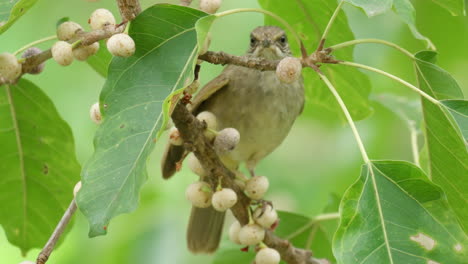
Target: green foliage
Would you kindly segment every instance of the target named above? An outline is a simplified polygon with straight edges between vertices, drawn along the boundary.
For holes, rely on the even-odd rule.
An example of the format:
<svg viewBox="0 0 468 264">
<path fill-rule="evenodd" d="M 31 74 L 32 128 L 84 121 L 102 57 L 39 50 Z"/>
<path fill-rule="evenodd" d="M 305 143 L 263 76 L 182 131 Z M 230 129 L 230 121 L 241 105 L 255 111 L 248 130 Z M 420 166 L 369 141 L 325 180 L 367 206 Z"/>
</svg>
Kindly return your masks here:
<svg viewBox="0 0 468 264">
<path fill-rule="evenodd" d="M 333 242 L 333 250 L 339 263 L 377 263 L 381 264 L 390 263 L 398 264 L 417 263 L 448 263 L 461 264 L 467 258 L 467 250 L 465 246 L 468 240 L 453 216 L 442 190 L 430 182 L 422 170 L 407 162 L 389 161 L 373 161 L 363 167 L 360 179 L 348 189 L 343 199 L 341 207 L 341 221 Z"/>
<path fill-rule="evenodd" d="M 393 2 L 393 0 L 345 0 L 345 1 L 363 9 L 368 16 L 370 17 L 384 13 L 391 9 Z"/>
<path fill-rule="evenodd" d="M 3 203 L 0 207 L 0 223 L 4 228 L 9 241 L 20 248 L 24 254 L 32 248 L 43 246 L 47 240 L 73 198 L 73 187 L 79 180 L 80 167 L 75 157 L 74 141 L 70 128 L 59 115 L 52 102 L 39 88 L 29 81 L 21 79 L 16 85 L 8 85 L 0 86 L 0 169 L 2 173 L 0 184 L 0 199 Z"/>
<path fill-rule="evenodd" d="M 465 231 L 468 231 L 468 208 L 465 203 L 468 199 L 468 154 L 464 139 L 456 123 L 445 108 L 434 104 L 426 99 L 422 99 L 423 113 L 425 124 L 425 133 L 428 152 L 430 172 L 431 179 L 445 190 L 448 200 Z M 435 53 L 429 52 L 421 52 L 416 55 L 415 66 L 419 84 L 421 89 L 428 94 L 438 99 L 451 99 L 463 97 L 463 95 L 457 83 L 449 74 L 430 62 L 435 60 Z"/>
<path fill-rule="evenodd" d="M 460 15 L 466 15 L 465 6 L 465 1 L 463 0 L 431 0 L 436 3 L 442 7 L 448 10 L 451 14 L 455 16 Z"/>
<path fill-rule="evenodd" d="M 163 116 L 162 109 L 166 97 L 173 92 L 184 87 L 187 79 L 191 80 L 194 65 L 197 55 L 197 42 L 195 28 L 195 23 L 206 14 L 197 10 L 179 6 L 160 4 L 146 9 L 132 22 L 129 34 L 136 42 L 136 53 L 130 58 L 113 58 L 108 70 L 108 78 L 101 94 L 100 99 L 103 121 L 96 133 L 95 140 L 95 152 L 82 171 L 83 187 L 77 198 L 78 205 L 90 222 L 90 236 L 106 234 L 106 227 L 110 219 L 120 214 L 133 211 L 137 207 L 140 188 L 147 178 L 146 162 L 158 137 L 158 131 L 163 127 Z"/>
<path fill-rule="evenodd" d="M 283 18 L 298 32 L 309 53 L 313 52 L 317 47 L 322 34 L 327 24 L 337 5 L 335 1 L 320 0 L 302 1 L 298 2 L 294 1 L 270 0 L 258 0 L 263 8 L 280 15 Z M 331 65 L 324 65 L 320 68 L 336 86 L 337 90 L 343 98 L 354 119 L 357 120 L 363 119 L 368 116 L 372 112 L 368 100 L 368 96 L 370 92 L 370 84 L 366 75 L 355 69 L 345 69 Z M 341 110 L 332 94 L 320 79 L 316 73 L 309 69 L 303 71 L 308 102 L 315 105 L 341 115 Z M 349 27 L 345 13 L 341 11 L 331 30 L 326 43 L 328 45 L 336 44 L 353 39 L 354 35 Z M 353 60 L 353 48 L 343 50 L 339 50 L 334 53 L 337 59 L 344 60 Z M 270 17 L 265 17 L 265 24 L 282 25 Z M 290 43 L 295 54 L 299 54 L 299 48 L 291 37 Z"/>
<path fill-rule="evenodd" d="M 468 141 L 468 101 L 466 100 L 443 100 L 442 102 L 447 108 L 452 115 L 454 119 L 457 123 L 462 133 L 466 144 Z"/>
<path fill-rule="evenodd" d="M 87 59 L 87 63 L 98 73 L 102 76 L 102 77 L 107 78 L 108 70 L 109 65 L 112 59 L 112 55 L 108 50 L 105 41 L 99 41 L 100 47 L 98 51 L 95 55 L 91 56 Z"/>
<path fill-rule="evenodd" d="M 38 0 L 0 0 L 0 34 L 4 32 L 17 20 L 31 8 Z"/>
</svg>

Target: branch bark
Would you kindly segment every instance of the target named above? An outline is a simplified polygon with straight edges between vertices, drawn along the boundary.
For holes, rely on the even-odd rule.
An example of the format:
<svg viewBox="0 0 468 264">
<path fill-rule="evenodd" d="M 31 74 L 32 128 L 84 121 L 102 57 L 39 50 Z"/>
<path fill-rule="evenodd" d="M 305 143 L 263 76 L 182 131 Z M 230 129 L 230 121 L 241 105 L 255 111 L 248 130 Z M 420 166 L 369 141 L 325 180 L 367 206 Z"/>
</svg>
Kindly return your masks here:
<svg viewBox="0 0 468 264">
<path fill-rule="evenodd" d="M 128 22 L 136 18 L 137 15 L 141 12 L 141 8 L 140 3 L 138 0 L 117 0 L 117 2 L 119 9 L 121 15 L 124 22 Z"/>
<path fill-rule="evenodd" d="M 223 52 L 216 52 L 208 51 L 197 58 L 202 60 L 213 64 L 222 65 L 231 64 L 251 68 L 257 69 L 261 71 L 271 71 L 276 70 L 276 66 L 277 66 L 280 60 L 273 61 L 260 58 L 256 58 L 247 56 L 237 56 L 233 55 Z"/>
<path fill-rule="evenodd" d="M 199 121 L 190 113 L 186 107 L 186 101 L 183 99 L 176 104 L 171 116 L 173 121 L 185 143 L 185 147 L 190 151 L 193 151 L 195 155 L 205 170 L 211 172 L 204 180 L 210 184 L 214 189 L 221 178 L 224 187 L 232 188 L 238 194 L 238 201 L 235 206 L 231 208 L 231 210 L 236 219 L 243 225 L 247 224 L 249 220 L 248 212 L 250 204 L 250 200 L 235 182 L 235 174 L 226 168 L 217 155 L 210 141 L 204 136 L 203 131 L 207 128 L 205 124 Z M 277 250 L 280 254 L 283 260 L 291 264 L 325 264 L 330 262 L 324 260 L 320 260 L 312 257 L 311 251 L 294 247 L 289 241 L 278 237 L 271 231 L 267 231 L 264 241 L 266 245 Z"/>
</svg>

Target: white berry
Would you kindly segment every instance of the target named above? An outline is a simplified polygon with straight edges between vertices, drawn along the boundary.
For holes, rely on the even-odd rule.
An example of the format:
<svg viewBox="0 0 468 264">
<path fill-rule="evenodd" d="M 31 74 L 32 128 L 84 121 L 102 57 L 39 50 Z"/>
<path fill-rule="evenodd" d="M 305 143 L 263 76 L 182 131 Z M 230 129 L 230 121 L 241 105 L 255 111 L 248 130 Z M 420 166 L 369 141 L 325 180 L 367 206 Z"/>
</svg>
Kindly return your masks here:
<svg viewBox="0 0 468 264">
<path fill-rule="evenodd" d="M 269 182 L 266 176 L 255 176 L 247 181 L 246 183 L 245 190 L 246 195 L 252 199 L 257 200 L 262 199 L 267 191 L 269 186 Z"/>
<path fill-rule="evenodd" d="M 239 232 L 239 242 L 243 245 L 249 246 L 251 245 L 255 245 L 263 241 L 265 234 L 265 229 L 262 227 L 256 224 L 249 224 L 242 227 Z"/>
<path fill-rule="evenodd" d="M 255 210 L 253 214 L 253 217 L 256 223 L 260 225 L 265 228 L 271 228 L 274 223 L 278 220 L 278 216 L 276 210 L 271 207 L 273 206 L 269 205 L 266 205 L 265 208 L 260 207 Z"/>
<path fill-rule="evenodd" d="M 199 176 L 206 176 L 207 174 L 205 170 L 200 163 L 196 156 L 192 153 L 188 156 L 187 160 L 189 169 L 194 173 Z"/>
<path fill-rule="evenodd" d="M 205 122 L 207 126 L 207 128 L 204 133 L 207 138 L 211 140 L 216 136 L 211 130 L 216 131 L 217 129 L 217 120 L 216 116 L 212 113 L 208 111 L 203 111 L 197 115 L 197 119 L 201 122 Z"/>
<path fill-rule="evenodd" d="M 31 47 L 24 52 L 21 57 L 23 58 L 27 58 L 41 53 L 42 51 L 42 50 L 36 47 Z M 38 74 L 42 72 L 45 66 L 45 61 L 37 66 L 29 70 L 28 73 L 33 74 Z"/>
<path fill-rule="evenodd" d="M 88 21 L 90 25 L 90 27 L 94 30 L 102 29 L 107 26 L 115 26 L 116 23 L 114 15 L 108 10 L 106 9 L 96 9 L 91 15 Z"/>
<path fill-rule="evenodd" d="M 279 253 L 274 249 L 270 248 L 263 248 L 258 251 L 255 258 L 255 263 L 258 264 L 276 264 L 280 263 L 281 258 Z"/>
<path fill-rule="evenodd" d="M 222 130 L 216 135 L 216 137 L 214 143 L 214 147 L 216 152 L 220 155 L 224 155 L 232 151 L 236 147 L 240 140 L 240 135 L 238 131 L 234 128 L 226 128 Z"/>
<path fill-rule="evenodd" d="M 236 219 L 231 225 L 229 229 L 229 239 L 233 242 L 237 244 L 241 244 L 239 240 L 239 234 L 241 227 L 240 223 Z"/>
<path fill-rule="evenodd" d="M 93 104 L 90 109 L 90 117 L 93 122 L 97 124 L 100 124 L 102 121 L 102 115 L 101 115 L 99 102 L 98 102 L 94 104 Z"/>
<path fill-rule="evenodd" d="M 135 43 L 133 39 L 128 35 L 123 33 L 119 33 L 121 34 L 116 34 L 111 37 L 107 42 L 107 47 L 110 53 L 115 56 L 126 57 L 132 56 L 134 54 L 135 50 Z"/>
<path fill-rule="evenodd" d="M 95 42 L 91 44 L 86 46 L 83 45 L 79 47 L 74 49 L 73 52 L 74 57 L 78 60 L 83 61 L 87 60 L 88 58 L 89 57 L 97 53 L 100 47 L 98 42 Z"/>
<path fill-rule="evenodd" d="M 78 193 L 82 186 L 82 184 L 80 180 L 75 186 L 73 192 L 73 193 L 76 198 L 77 193 Z"/>
<path fill-rule="evenodd" d="M 181 146 L 183 144 L 183 140 L 178 129 L 176 127 L 172 127 L 169 131 L 169 141 L 172 145 Z"/>
<path fill-rule="evenodd" d="M 235 205 L 237 202 L 237 195 L 232 189 L 226 188 L 224 188 L 218 191 L 217 191 L 213 194 L 212 201 L 212 205 L 215 210 L 223 212 Z"/>
<path fill-rule="evenodd" d="M 66 41 L 70 40 L 74 38 L 77 32 L 78 32 L 84 29 L 77 23 L 69 21 L 68 21 L 59 25 L 57 29 L 57 38 L 60 40 Z"/>
<path fill-rule="evenodd" d="M 22 65 L 20 64 L 15 56 L 9 53 L 4 53 L 0 54 L 0 77 L 2 77 L 6 79 L 7 80 L 13 81 L 14 80 L 21 75 L 22 67 Z"/>
<path fill-rule="evenodd" d="M 302 69 L 302 64 L 300 60 L 300 59 L 293 57 L 287 57 L 283 59 L 282 59 L 277 66 L 276 70 L 276 74 L 279 80 L 285 83 L 291 83 L 296 81 L 300 78 Z"/>
<path fill-rule="evenodd" d="M 202 182 L 197 182 L 190 184 L 186 190 L 186 198 L 191 202 L 193 206 L 200 208 L 206 208 L 210 206 L 211 205 L 212 195 L 211 187 L 208 183 Z"/>
<path fill-rule="evenodd" d="M 64 66 L 70 65 L 73 61 L 73 56 L 72 45 L 67 42 L 63 41 L 58 41 L 53 45 L 51 50 L 52 54 L 53 57 L 56 62 L 61 65 Z"/>
<path fill-rule="evenodd" d="M 221 0 L 200 0 L 200 4 L 199 5 L 201 10 L 207 13 L 212 14 L 216 12 L 220 7 L 222 2 Z"/>
</svg>

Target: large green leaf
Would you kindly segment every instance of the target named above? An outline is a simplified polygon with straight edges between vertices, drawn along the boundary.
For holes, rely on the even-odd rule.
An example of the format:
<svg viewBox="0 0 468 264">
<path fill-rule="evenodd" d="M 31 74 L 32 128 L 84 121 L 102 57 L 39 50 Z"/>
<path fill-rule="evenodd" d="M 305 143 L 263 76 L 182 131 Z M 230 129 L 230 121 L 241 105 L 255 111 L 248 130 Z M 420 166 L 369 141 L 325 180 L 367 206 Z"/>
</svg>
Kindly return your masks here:
<svg viewBox="0 0 468 264">
<path fill-rule="evenodd" d="M 38 0 L 0 0 L 0 34 L 4 32 L 18 19 L 32 7 Z"/>
<path fill-rule="evenodd" d="M 462 15 L 466 15 L 465 8 L 465 0 L 431 0 L 446 9 L 453 15 L 455 16 Z"/>
<path fill-rule="evenodd" d="M 129 34 L 136 42 L 136 53 L 130 58 L 114 58 L 109 66 L 108 77 L 100 97 L 101 110 L 103 114 L 103 122 L 97 130 L 95 138 L 95 152 L 86 165 L 82 173 L 83 187 L 77 198 L 79 206 L 90 222 L 90 236 L 106 234 L 106 227 L 110 219 L 120 214 L 133 211 L 137 207 L 140 188 L 147 178 L 146 161 L 158 137 L 158 132 L 163 125 L 163 104 L 167 106 L 168 102 L 165 98 L 176 90 L 182 88 L 187 79 L 191 79 L 197 56 L 197 38 L 194 26 L 199 19 L 207 15 L 203 12 L 186 7 L 164 4 L 158 4 L 147 9 L 132 22 Z"/>
<path fill-rule="evenodd" d="M 112 55 L 108 50 L 106 46 L 105 41 L 99 41 L 100 47 L 98 51 L 95 55 L 91 56 L 87 59 L 87 63 L 98 73 L 102 76 L 102 77 L 107 78 L 107 76 L 108 68 L 113 56 Z"/>
<path fill-rule="evenodd" d="M 468 142 L 468 101 L 466 100 L 443 100 L 442 102 L 447 108 L 457 123 L 461 131 L 466 143 Z"/>
<path fill-rule="evenodd" d="M 444 263 L 459 264 L 466 263 L 468 239 L 456 221 L 442 190 L 429 181 L 422 170 L 410 163 L 399 161 L 373 161 L 363 167 L 361 177 L 346 192 L 341 205 L 341 221 L 333 242 L 333 249 L 338 263 L 383 264 L 440 264 Z"/>
<path fill-rule="evenodd" d="M 297 0 L 293 1 L 275 0 L 258 0 L 262 7 L 279 15 L 289 22 L 301 37 L 309 53 L 314 51 L 329 20 L 337 6 L 336 1 L 320 0 Z M 365 118 L 372 112 L 368 100 L 368 96 L 370 92 L 370 83 L 366 75 L 356 69 L 336 67 L 335 65 L 323 65 L 321 69 L 335 85 L 355 120 L 359 120 Z M 315 72 L 311 70 L 305 70 L 304 75 L 308 101 L 326 109 L 342 115 L 341 109 L 338 105 L 334 97 L 323 83 Z M 341 11 L 334 24 L 327 39 L 327 45 L 336 44 L 354 39 L 354 35 L 350 29 L 345 14 Z M 353 48 L 348 49 L 339 50 L 334 53 L 337 59 L 353 61 Z M 295 54 L 299 54 L 299 48 L 291 36 L 290 40 L 292 48 Z M 267 16 L 264 20 L 266 24 L 282 25 Z"/>
<path fill-rule="evenodd" d="M 358 7 L 362 8 L 369 17 L 375 16 L 384 13 L 392 8 L 393 0 L 344 0 Z"/>
<path fill-rule="evenodd" d="M 393 7 L 395 12 L 408 26 L 414 37 L 418 39 L 423 40 L 427 43 L 427 48 L 434 49 L 436 49 L 435 48 L 434 44 L 430 41 L 430 39 L 424 36 L 420 33 L 416 27 L 416 13 L 414 8 L 410 0 L 394 0 L 394 2 Z"/>
<path fill-rule="evenodd" d="M 462 135 L 456 123 L 451 115 L 443 106 L 437 105 L 423 98 L 422 102 L 425 125 L 425 133 L 429 159 L 430 175 L 433 181 L 443 188 L 447 195 L 449 201 L 465 231 L 468 231 L 468 208 L 466 205 L 468 201 L 468 152 Z M 435 53 L 429 52 L 421 52 L 416 54 L 415 66 L 420 88 L 429 95 L 437 99 L 451 99 L 463 97 L 463 95 L 457 83 L 449 74 L 428 61 L 434 61 Z"/>
<path fill-rule="evenodd" d="M 40 247 L 44 245 L 58 223 L 73 197 L 73 187 L 79 180 L 80 166 L 76 160 L 74 144 L 72 133 L 69 127 L 59 115 L 52 102 L 39 88 L 27 80 L 21 79 L 16 85 L 8 86 L 0 86 L 0 169 L 0 224 L 4 227 L 8 240 L 13 244 L 21 248 L 24 255 L 30 248 Z"/>
</svg>

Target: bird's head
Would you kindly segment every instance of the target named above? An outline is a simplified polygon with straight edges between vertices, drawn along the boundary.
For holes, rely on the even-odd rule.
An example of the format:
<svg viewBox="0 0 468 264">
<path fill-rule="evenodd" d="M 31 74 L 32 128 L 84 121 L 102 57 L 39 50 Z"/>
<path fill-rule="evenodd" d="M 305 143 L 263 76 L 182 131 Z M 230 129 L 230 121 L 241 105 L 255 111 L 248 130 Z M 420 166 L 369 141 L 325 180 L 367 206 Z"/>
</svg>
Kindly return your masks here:
<svg viewBox="0 0 468 264">
<path fill-rule="evenodd" d="M 267 59 L 273 60 L 277 60 L 291 55 L 290 47 L 289 46 L 287 37 L 285 33 L 281 28 L 274 26 L 262 26 L 256 28 L 251 32 L 250 39 L 250 47 L 248 53 L 256 57 L 261 57 Z"/>
</svg>

